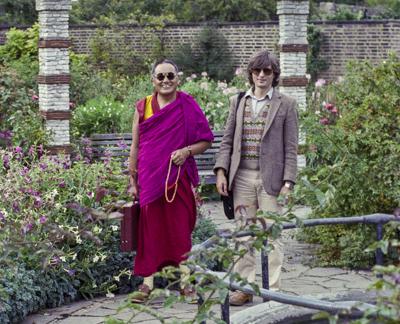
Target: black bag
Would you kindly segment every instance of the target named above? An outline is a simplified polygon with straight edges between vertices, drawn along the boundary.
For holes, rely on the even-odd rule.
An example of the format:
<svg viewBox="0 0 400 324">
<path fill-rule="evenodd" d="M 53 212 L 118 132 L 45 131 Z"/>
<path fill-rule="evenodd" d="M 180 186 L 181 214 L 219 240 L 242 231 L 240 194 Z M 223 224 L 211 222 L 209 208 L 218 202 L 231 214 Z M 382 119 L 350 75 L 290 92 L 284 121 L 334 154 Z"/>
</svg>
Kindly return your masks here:
<svg viewBox="0 0 400 324">
<path fill-rule="evenodd" d="M 234 204 L 233 193 L 232 191 L 228 191 L 228 196 L 225 196 L 221 195 L 221 200 L 223 203 L 224 212 L 227 218 L 231 220 L 232 219 L 234 219 Z M 245 92 L 240 92 L 238 95 L 236 106 L 236 114 L 238 109 L 240 102 L 240 101 L 245 94 Z M 229 174 L 226 175 L 228 179 L 229 181 Z M 232 152 L 232 150 L 230 154 L 231 156 Z"/>
<path fill-rule="evenodd" d="M 227 218 L 231 220 L 232 219 L 234 219 L 234 208 L 233 193 L 232 191 L 228 191 L 228 196 L 225 196 L 221 195 L 221 199 L 223 203 L 224 212 Z"/>
</svg>

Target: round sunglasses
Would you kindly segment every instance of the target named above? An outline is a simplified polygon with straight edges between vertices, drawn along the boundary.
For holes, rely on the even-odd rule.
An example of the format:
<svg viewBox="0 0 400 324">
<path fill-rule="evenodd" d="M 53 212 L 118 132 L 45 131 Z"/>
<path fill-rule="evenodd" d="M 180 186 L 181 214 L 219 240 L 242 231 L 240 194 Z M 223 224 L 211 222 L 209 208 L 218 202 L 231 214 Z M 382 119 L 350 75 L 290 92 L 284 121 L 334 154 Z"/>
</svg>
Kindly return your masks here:
<svg viewBox="0 0 400 324">
<path fill-rule="evenodd" d="M 264 74 L 264 75 L 269 76 L 273 73 L 273 70 L 268 68 L 261 69 L 259 68 L 254 68 L 256 69 L 252 69 L 252 73 L 253 73 L 258 76 L 261 72 L 262 70 Z"/>
<path fill-rule="evenodd" d="M 169 73 L 158 73 L 154 75 L 154 79 L 155 78 L 159 81 L 164 81 L 165 77 L 166 78 L 170 81 L 174 80 L 176 78 L 176 74 L 172 72 L 167 72 Z"/>
</svg>

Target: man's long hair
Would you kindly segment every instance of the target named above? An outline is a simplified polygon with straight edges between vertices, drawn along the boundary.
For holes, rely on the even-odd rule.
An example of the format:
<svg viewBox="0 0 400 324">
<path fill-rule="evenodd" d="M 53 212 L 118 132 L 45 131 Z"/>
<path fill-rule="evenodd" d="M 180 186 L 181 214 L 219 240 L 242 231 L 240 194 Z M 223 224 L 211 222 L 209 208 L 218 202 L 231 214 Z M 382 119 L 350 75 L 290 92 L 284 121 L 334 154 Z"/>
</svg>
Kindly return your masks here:
<svg viewBox="0 0 400 324">
<path fill-rule="evenodd" d="M 276 87 L 279 83 L 280 73 L 281 73 L 278 59 L 266 49 L 255 54 L 250 60 L 248 64 L 247 70 L 248 74 L 248 79 L 250 84 L 254 89 L 254 84 L 253 80 L 252 73 L 254 69 L 263 69 L 271 67 L 274 76 L 272 83 L 272 87 Z"/>
</svg>

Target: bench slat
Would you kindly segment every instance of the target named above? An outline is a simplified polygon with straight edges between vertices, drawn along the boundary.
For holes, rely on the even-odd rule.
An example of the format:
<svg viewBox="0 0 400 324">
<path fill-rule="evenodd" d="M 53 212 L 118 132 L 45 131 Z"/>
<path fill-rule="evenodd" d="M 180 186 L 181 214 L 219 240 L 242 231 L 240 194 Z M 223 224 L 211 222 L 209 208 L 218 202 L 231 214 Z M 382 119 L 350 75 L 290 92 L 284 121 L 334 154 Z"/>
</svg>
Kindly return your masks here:
<svg viewBox="0 0 400 324">
<path fill-rule="evenodd" d="M 132 140 L 132 133 L 124 133 L 120 134 L 93 134 L 90 138 L 93 151 L 92 158 L 99 160 L 105 160 L 105 152 L 107 151 L 110 156 L 122 161 L 126 161 L 129 156 L 129 151 Z M 223 131 L 213 132 L 214 136 L 214 140 L 211 147 L 203 153 L 195 156 L 196 163 L 198 167 L 200 179 L 202 183 L 211 184 L 215 184 L 216 178 L 212 170 L 215 164 L 216 158 L 216 154 L 218 153 L 223 136 Z M 127 144 L 127 148 L 120 147 L 121 143 Z"/>
</svg>

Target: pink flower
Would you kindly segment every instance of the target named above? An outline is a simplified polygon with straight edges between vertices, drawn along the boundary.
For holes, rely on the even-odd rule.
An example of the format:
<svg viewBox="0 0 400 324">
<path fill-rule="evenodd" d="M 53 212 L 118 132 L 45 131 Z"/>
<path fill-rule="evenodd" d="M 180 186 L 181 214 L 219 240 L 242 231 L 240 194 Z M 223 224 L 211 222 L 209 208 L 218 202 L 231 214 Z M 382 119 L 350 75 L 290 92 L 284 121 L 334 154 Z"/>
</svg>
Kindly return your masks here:
<svg viewBox="0 0 400 324">
<path fill-rule="evenodd" d="M 6 154 L 3 158 L 3 164 L 4 168 L 8 169 L 10 165 L 9 166 L 10 161 L 10 157 L 7 155 Z"/>
<path fill-rule="evenodd" d="M 40 98 L 36 95 L 32 95 L 31 99 L 34 101 L 36 101 Z"/>
<path fill-rule="evenodd" d="M 338 112 L 337 107 L 333 107 L 331 111 L 332 114 L 337 114 Z"/>
<path fill-rule="evenodd" d="M 124 140 L 119 140 L 117 144 L 119 148 L 123 149 L 127 149 L 128 147 Z"/>
<path fill-rule="evenodd" d="M 319 88 L 325 85 L 326 84 L 326 80 L 324 79 L 318 79 L 315 84 L 315 87 L 318 88 Z"/>
<path fill-rule="evenodd" d="M 237 76 L 244 74 L 243 73 L 243 69 L 239 67 L 237 69 L 236 67 L 235 74 Z"/>
<path fill-rule="evenodd" d="M 22 229 L 22 233 L 25 234 L 32 230 L 33 226 L 33 224 L 31 223 L 27 223 Z"/>
<path fill-rule="evenodd" d="M 322 118 L 319 120 L 320 124 L 324 125 L 328 125 L 329 123 L 329 122 L 328 118 Z"/>
<path fill-rule="evenodd" d="M 42 205 L 43 204 L 41 198 L 39 197 L 35 197 L 34 200 L 34 207 L 36 208 L 40 208 Z"/>
<path fill-rule="evenodd" d="M 45 216 L 41 216 L 39 219 L 40 224 L 45 224 L 47 222 L 47 218 Z"/>
<path fill-rule="evenodd" d="M 334 108 L 334 105 L 330 103 L 327 103 L 324 105 L 325 109 L 326 109 L 330 111 L 331 110 Z"/>
<path fill-rule="evenodd" d="M 75 103 L 71 102 L 69 102 L 69 107 L 70 109 L 74 109 L 76 107 Z"/>
<path fill-rule="evenodd" d="M 68 275 L 72 277 L 73 276 L 75 275 L 76 271 L 77 270 L 70 269 L 68 270 L 67 271 Z"/>
</svg>

